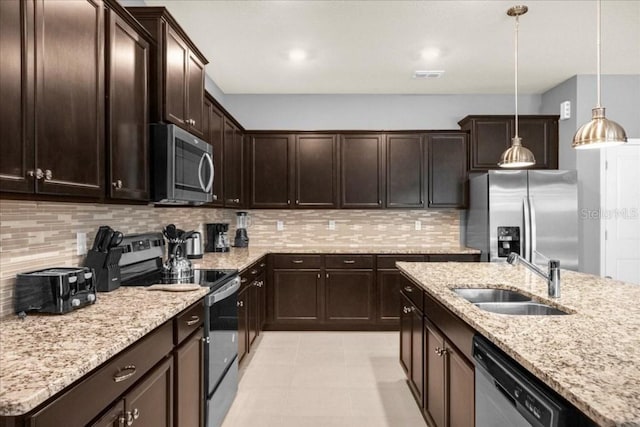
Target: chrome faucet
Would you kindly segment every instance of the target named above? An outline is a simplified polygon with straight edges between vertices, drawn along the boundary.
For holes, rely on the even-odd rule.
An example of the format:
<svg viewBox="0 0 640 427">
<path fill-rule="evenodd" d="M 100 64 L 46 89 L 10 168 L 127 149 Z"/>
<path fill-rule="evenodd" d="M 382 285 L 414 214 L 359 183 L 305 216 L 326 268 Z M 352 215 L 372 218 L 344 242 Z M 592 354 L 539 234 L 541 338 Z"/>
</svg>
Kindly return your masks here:
<svg viewBox="0 0 640 427">
<path fill-rule="evenodd" d="M 534 264 L 531 263 L 516 253 L 513 252 L 508 255 L 507 262 L 514 266 L 521 262 L 529 269 L 543 278 L 547 280 L 548 292 L 548 296 L 551 298 L 559 298 L 561 289 L 560 280 L 560 260 L 548 259 L 548 273 L 546 273 Z"/>
</svg>

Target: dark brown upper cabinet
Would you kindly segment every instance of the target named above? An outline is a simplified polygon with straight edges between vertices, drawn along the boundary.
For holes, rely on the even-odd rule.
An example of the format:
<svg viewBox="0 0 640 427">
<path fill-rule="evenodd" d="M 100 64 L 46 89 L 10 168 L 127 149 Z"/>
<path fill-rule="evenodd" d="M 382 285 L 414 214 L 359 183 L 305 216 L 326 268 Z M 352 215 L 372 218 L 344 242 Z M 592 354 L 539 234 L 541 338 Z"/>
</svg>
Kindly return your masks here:
<svg viewBox="0 0 640 427">
<path fill-rule="evenodd" d="M 291 160 L 291 148 L 294 137 L 290 134 L 266 134 L 262 135 L 252 135 L 248 136 L 250 151 L 250 181 L 251 187 L 250 191 L 251 197 L 250 208 L 288 208 L 291 203 L 291 182 L 289 173 Z"/>
<path fill-rule="evenodd" d="M 385 197 L 385 161 L 384 157 L 385 135 L 380 133 L 368 133 L 366 134 L 344 134 L 340 136 L 340 190 L 341 196 L 340 208 L 382 208 Z"/>
<path fill-rule="evenodd" d="M 102 197 L 104 189 L 103 177 L 104 125 L 104 12 L 102 0 L 87 0 L 70 2 L 0 2 L 2 9 L 2 67 L 2 143 L 3 153 L 0 168 L 1 190 L 53 195 Z"/>
<path fill-rule="evenodd" d="M 429 133 L 427 139 L 428 198 L 428 208 L 465 208 L 467 204 L 467 134 L 458 132 L 456 133 Z"/>
<path fill-rule="evenodd" d="M 424 175 L 425 171 L 423 149 L 423 136 L 419 134 L 387 134 L 386 164 L 386 208 L 424 208 Z"/>
<path fill-rule="evenodd" d="M 149 73 L 150 35 L 123 9 L 114 1 L 108 3 L 106 49 L 107 89 L 107 185 L 109 197 L 113 199 L 124 199 L 148 201 L 150 194 L 149 150 L 148 77 Z"/>
<path fill-rule="evenodd" d="M 200 137 L 204 137 L 204 67 L 208 62 L 184 31 L 164 7 L 131 7 L 126 9 L 149 31 L 155 42 L 155 47 L 151 56 L 151 85 L 152 89 L 151 106 L 151 118 L 153 122 L 166 121 L 175 124 Z"/>
<path fill-rule="evenodd" d="M 511 139 L 515 133 L 515 123 L 514 116 L 494 115 L 471 115 L 464 118 L 458 123 L 462 129 L 470 132 L 469 171 L 482 171 L 499 168 L 497 164 L 503 151 L 511 145 Z M 536 159 L 536 163 L 532 169 L 558 169 L 558 115 L 524 115 L 519 117 L 519 134 L 522 138 L 523 145 L 532 151 Z"/>
<path fill-rule="evenodd" d="M 205 140 L 211 144 L 213 148 L 214 178 L 212 189 L 212 202 L 208 205 L 220 207 L 224 206 L 224 157 L 223 153 L 224 149 L 224 122 L 225 118 L 223 113 L 219 108 L 214 105 L 214 101 L 207 96 L 204 101 L 205 112 L 204 115 L 204 126 Z"/>
<path fill-rule="evenodd" d="M 224 124 L 223 158 L 224 166 L 224 207 L 240 208 L 244 206 L 244 175 L 243 171 L 244 161 L 244 137 L 242 132 L 237 125 L 225 115 Z"/>
<path fill-rule="evenodd" d="M 295 138 L 294 166 L 292 175 L 294 180 L 294 205 L 298 208 L 336 208 L 338 204 L 338 189 L 337 134 L 297 134 Z"/>
</svg>

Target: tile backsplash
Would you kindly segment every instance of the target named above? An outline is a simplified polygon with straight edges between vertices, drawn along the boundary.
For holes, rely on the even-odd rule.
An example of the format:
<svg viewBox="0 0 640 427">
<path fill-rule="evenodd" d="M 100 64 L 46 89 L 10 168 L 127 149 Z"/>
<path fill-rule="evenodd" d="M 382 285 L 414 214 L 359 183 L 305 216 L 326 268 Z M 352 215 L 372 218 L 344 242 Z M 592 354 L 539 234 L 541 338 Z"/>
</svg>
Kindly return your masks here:
<svg viewBox="0 0 640 427">
<path fill-rule="evenodd" d="M 235 210 L 201 208 L 161 208 L 145 205 L 120 205 L 0 200 L 0 318 L 12 314 L 15 277 L 16 273 L 54 266 L 74 266 L 82 264 L 83 256 L 76 255 L 76 232 L 86 233 L 88 247 L 92 244 L 96 230 L 101 225 L 108 225 L 127 234 L 161 230 L 162 226 L 172 223 L 185 230 L 193 229 L 203 231 L 202 224 L 213 222 L 230 222 L 229 236 L 232 243 L 235 226 Z M 286 246 L 311 245 L 319 247 L 380 245 L 389 246 L 459 246 L 460 211 L 389 210 L 252 210 L 249 232 L 251 246 Z M 415 221 L 421 221 L 422 230 L 415 232 Z M 277 221 L 283 221 L 284 230 L 277 231 Z M 335 230 L 329 229 L 329 221 L 335 221 Z"/>
</svg>

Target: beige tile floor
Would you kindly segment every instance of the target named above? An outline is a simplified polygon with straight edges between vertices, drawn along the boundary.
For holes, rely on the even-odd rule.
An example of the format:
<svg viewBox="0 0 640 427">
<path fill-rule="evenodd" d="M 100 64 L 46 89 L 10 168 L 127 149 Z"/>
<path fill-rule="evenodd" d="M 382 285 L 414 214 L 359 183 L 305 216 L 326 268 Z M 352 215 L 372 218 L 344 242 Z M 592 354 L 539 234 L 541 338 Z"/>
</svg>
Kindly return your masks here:
<svg viewBox="0 0 640 427">
<path fill-rule="evenodd" d="M 398 332 L 283 332 L 269 331 L 262 334 L 253 348 L 249 359 L 243 362 L 238 394 L 222 427 L 316 427 L 384 427 L 422 427 L 426 425 L 406 383 L 404 373 L 398 362 Z"/>
</svg>

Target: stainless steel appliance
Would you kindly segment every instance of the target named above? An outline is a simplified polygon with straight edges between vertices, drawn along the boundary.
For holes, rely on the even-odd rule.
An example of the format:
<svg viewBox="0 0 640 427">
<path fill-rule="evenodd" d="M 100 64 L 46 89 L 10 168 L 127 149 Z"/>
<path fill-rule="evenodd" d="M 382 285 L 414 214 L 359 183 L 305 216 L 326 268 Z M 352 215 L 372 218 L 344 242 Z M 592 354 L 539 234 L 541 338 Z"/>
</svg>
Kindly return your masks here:
<svg viewBox="0 0 640 427">
<path fill-rule="evenodd" d="M 544 266 L 550 258 L 559 260 L 562 268 L 578 270 L 578 224 L 577 175 L 576 171 L 551 170 L 529 170 L 501 171 L 496 170 L 474 176 L 469 179 L 470 204 L 467 214 L 465 245 L 482 251 L 481 259 L 487 262 L 505 261 L 510 252 L 515 252 L 531 263 Z"/>
<path fill-rule="evenodd" d="M 238 317 L 237 296 L 240 284 L 237 270 L 219 270 L 193 269 L 193 283 L 210 288 L 210 293 L 204 298 L 204 399 L 203 406 L 205 410 L 204 418 L 206 427 L 220 426 L 237 393 L 238 381 Z M 124 252 L 121 260 L 122 286 L 146 286 L 162 282 L 164 246 L 165 242 L 162 233 L 147 233 L 135 235 L 125 236 L 121 245 Z"/>
<path fill-rule="evenodd" d="M 205 252 L 227 252 L 230 250 L 228 236 L 229 223 L 213 223 L 211 224 L 206 224 L 207 244 L 206 242 Z"/>
<path fill-rule="evenodd" d="M 29 312 L 63 314 L 96 303 L 96 290 L 94 280 L 94 271 L 87 267 L 53 267 L 45 269 L 18 274 L 15 287 L 15 299 L 14 303 L 15 313 L 22 316 Z"/>
<path fill-rule="evenodd" d="M 186 247 L 186 255 L 188 259 L 201 259 L 203 256 L 203 249 L 202 236 L 200 232 L 194 231 L 191 236 L 187 239 L 185 243 Z"/>
<path fill-rule="evenodd" d="M 204 204 L 212 201 L 212 188 L 214 177 L 213 149 L 211 145 L 174 125 L 164 124 L 153 124 L 152 129 L 153 142 L 152 147 L 153 170 L 152 177 L 153 201 L 159 204 Z"/>
<path fill-rule="evenodd" d="M 168 242 L 167 260 L 163 265 L 163 283 L 173 284 L 178 283 L 191 283 L 193 280 L 193 271 L 191 263 L 186 256 L 186 241 L 193 235 L 194 231 L 185 232 L 184 230 L 177 229 L 174 224 L 170 224 L 163 229 L 163 234 Z"/>
<path fill-rule="evenodd" d="M 248 247 L 249 239 L 247 233 L 247 229 L 250 223 L 249 212 L 241 211 L 236 213 L 237 217 L 236 232 L 234 242 L 234 247 Z"/>
</svg>

